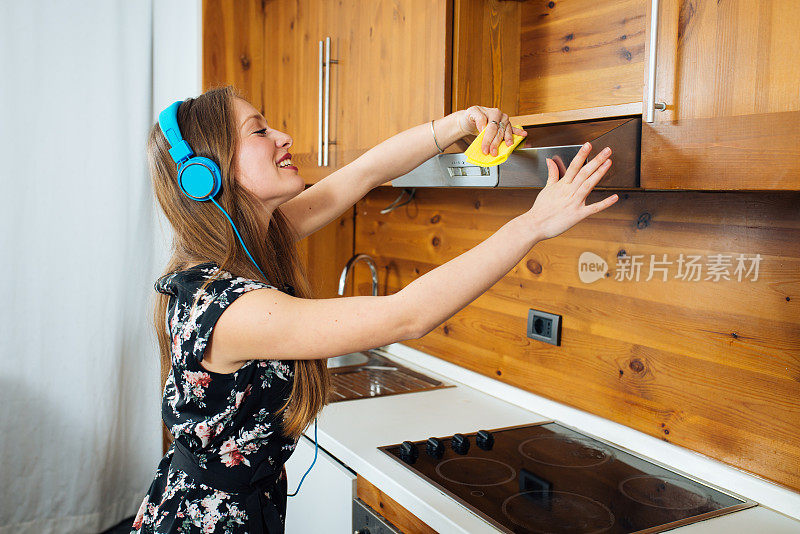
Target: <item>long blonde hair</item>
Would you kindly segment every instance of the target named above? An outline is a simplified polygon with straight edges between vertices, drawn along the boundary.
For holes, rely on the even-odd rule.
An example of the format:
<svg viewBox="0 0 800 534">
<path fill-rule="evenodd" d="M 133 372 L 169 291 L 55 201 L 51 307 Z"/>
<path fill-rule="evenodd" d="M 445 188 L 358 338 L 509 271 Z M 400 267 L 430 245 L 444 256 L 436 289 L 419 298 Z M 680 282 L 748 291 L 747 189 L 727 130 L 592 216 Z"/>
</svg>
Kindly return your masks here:
<svg viewBox="0 0 800 534">
<path fill-rule="evenodd" d="M 219 164 L 223 186 L 215 200 L 227 211 L 240 233 L 247 247 L 267 279 L 253 265 L 235 235 L 232 227 L 220 210 L 209 201 L 203 202 L 194 201 L 183 194 L 178 186 L 176 165 L 169 154 L 169 145 L 156 121 L 150 130 L 147 145 L 148 163 L 155 195 L 174 232 L 172 255 L 163 274 L 185 269 L 194 264 L 213 261 L 223 270 L 239 276 L 268 283 L 280 289 L 290 284 L 298 297 L 311 298 L 311 289 L 296 249 L 297 233 L 278 207 L 274 210 L 271 219 L 267 220 L 259 200 L 233 178 L 233 163 L 239 140 L 234 107 L 234 98 L 242 98 L 239 92 L 231 86 L 212 88 L 196 98 L 189 98 L 178 107 L 177 118 L 181 133 L 196 155 L 210 158 Z M 325 359 L 296 360 L 293 387 L 289 399 L 281 408 L 284 434 L 294 439 L 298 438 L 327 402 L 330 390 L 330 380 Z M 158 292 L 152 317 L 160 348 L 162 391 L 171 367 L 170 340 L 165 328 L 165 318 L 169 296 Z"/>
</svg>

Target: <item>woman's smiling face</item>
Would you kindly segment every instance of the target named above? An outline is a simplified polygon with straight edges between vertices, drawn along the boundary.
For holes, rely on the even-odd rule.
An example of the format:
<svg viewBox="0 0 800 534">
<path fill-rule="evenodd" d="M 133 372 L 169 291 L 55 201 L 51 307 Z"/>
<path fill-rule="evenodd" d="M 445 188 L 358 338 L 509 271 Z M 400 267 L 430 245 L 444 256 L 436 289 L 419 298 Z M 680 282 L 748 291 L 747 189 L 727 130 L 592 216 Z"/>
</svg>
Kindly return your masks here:
<svg viewBox="0 0 800 534">
<path fill-rule="evenodd" d="M 234 98 L 234 106 L 239 138 L 239 142 L 234 159 L 234 174 L 237 181 L 261 200 L 265 207 L 271 211 L 282 203 L 292 198 L 304 190 L 304 181 L 292 163 L 289 149 L 292 144 L 292 139 L 289 135 L 269 127 L 261 114 L 248 102 L 239 98 Z"/>
</svg>

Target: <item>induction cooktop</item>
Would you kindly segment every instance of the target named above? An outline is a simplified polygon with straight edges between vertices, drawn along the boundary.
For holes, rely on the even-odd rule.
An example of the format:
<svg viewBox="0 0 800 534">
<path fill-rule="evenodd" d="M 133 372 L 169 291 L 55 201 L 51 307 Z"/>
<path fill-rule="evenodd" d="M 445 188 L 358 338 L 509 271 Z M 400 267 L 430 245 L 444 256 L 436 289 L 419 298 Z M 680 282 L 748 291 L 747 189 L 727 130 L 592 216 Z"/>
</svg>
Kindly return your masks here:
<svg viewBox="0 0 800 534">
<path fill-rule="evenodd" d="M 514 427 L 449 436 L 380 447 L 386 453 L 434 485 L 503 532 L 524 534 L 533 533 L 595 534 L 604 533 L 655 533 L 751 507 L 757 503 L 692 478 L 599 439 L 588 436 L 560 423 L 551 421 Z"/>
</svg>

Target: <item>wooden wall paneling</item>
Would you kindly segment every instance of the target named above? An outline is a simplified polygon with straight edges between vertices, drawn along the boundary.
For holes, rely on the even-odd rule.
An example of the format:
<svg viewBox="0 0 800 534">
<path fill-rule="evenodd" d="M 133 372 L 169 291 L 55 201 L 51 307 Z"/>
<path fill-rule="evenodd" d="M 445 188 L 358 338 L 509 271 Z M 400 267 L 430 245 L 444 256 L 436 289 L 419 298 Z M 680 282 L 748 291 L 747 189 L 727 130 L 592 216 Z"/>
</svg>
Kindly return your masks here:
<svg viewBox="0 0 800 534">
<path fill-rule="evenodd" d="M 792 0 L 772 0 L 754 3 L 743 0 L 724 2 L 663 0 L 659 8 L 655 93 L 657 102 L 666 102 L 666 111 L 655 111 L 655 122 L 642 124 L 642 187 L 649 189 L 747 190 L 800 190 L 800 65 L 794 54 L 796 37 L 800 32 L 800 4 Z M 646 32 L 649 47 L 649 26 Z"/>
<path fill-rule="evenodd" d="M 616 205 L 586 220 L 556 238 L 538 243 L 520 264 L 482 296 L 426 336 L 406 344 L 488 376 L 593 413 L 744 469 L 796 490 L 800 489 L 800 445 L 794 432 L 800 423 L 800 213 L 797 209 L 800 193 L 726 193 L 622 192 Z M 479 243 L 507 221 L 530 208 L 539 190 L 417 189 L 416 201 L 384 216 L 378 212 L 395 198 L 396 191 L 380 188 L 357 204 L 355 250 L 375 256 L 383 294 L 395 293 L 417 278 Z M 533 308 L 563 315 L 562 338 L 558 348 L 525 337 L 527 309 Z M 609 266 L 606 276 L 592 283 L 580 282 L 577 260 L 584 251 L 599 255 Z M 617 279 L 619 256 L 641 256 L 640 281 Z M 700 256 L 700 280 L 676 278 L 679 256 Z M 716 254 L 727 255 L 729 280 L 715 278 L 708 268 Z M 743 272 L 739 282 L 735 270 L 737 254 L 742 254 L 749 269 L 756 254 L 761 256 L 758 274 Z M 649 281 L 649 267 L 667 259 L 667 281 L 657 269 Z M 368 274 L 357 273 L 359 294 L 369 290 Z M 593 192 L 586 203 L 596 202 L 612 193 Z"/>
<path fill-rule="evenodd" d="M 645 70 L 645 48 L 646 0 L 621 0 L 613 2 L 599 2 L 592 0 L 575 0 L 567 2 L 521 2 L 519 86 L 519 115 L 616 105 L 642 101 L 642 86 Z"/>
<path fill-rule="evenodd" d="M 264 14 L 262 7 L 262 0 L 203 0 L 202 9 L 202 82 L 203 92 L 216 85 L 234 85 L 252 105 L 264 113 L 264 36 L 263 32 Z"/>
<path fill-rule="evenodd" d="M 357 497 L 372 508 L 401 531 L 403 534 L 437 534 L 437 532 L 396 502 L 367 480 L 359 475 L 357 478 Z"/>
</svg>

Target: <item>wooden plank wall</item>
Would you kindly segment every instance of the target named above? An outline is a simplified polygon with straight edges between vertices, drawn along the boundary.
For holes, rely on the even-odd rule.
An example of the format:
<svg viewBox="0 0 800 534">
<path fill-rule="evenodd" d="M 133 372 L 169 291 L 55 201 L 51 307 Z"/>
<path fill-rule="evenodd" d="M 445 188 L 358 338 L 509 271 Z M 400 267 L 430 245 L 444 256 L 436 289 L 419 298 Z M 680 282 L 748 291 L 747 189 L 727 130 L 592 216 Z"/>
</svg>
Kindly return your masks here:
<svg viewBox="0 0 800 534">
<path fill-rule="evenodd" d="M 613 207 L 586 220 L 560 236 L 537 244 L 524 260 L 490 290 L 425 337 L 406 343 L 410 346 L 501 381 L 612 420 L 759 475 L 798 491 L 800 484 L 800 292 L 800 193 L 725 193 L 620 191 L 620 199 Z M 355 251 L 375 257 L 380 270 L 381 294 L 394 293 L 422 275 L 479 243 L 511 218 L 529 209 L 539 190 L 417 189 L 416 201 L 384 216 L 378 212 L 398 196 L 398 190 L 381 186 L 357 204 Z M 529 307 L 562 315 L 561 347 L 536 341 L 526 337 L 526 320 Z M 608 275 L 590 284 L 579 281 L 578 258 L 588 250 L 608 262 Z M 617 280 L 617 255 L 644 255 L 640 280 Z M 679 254 L 701 256 L 700 281 L 676 278 Z M 730 280 L 705 280 L 713 254 L 731 255 Z M 738 281 L 733 273 L 737 254 L 745 254 L 747 268 L 753 255 L 761 255 L 757 280 L 754 272 Z M 672 262 L 665 282 L 658 272 L 647 282 L 651 256 Z M 367 294 L 370 287 L 367 272 L 357 272 L 357 294 Z M 596 190 L 587 201 L 594 202 L 611 193 Z"/>
</svg>

